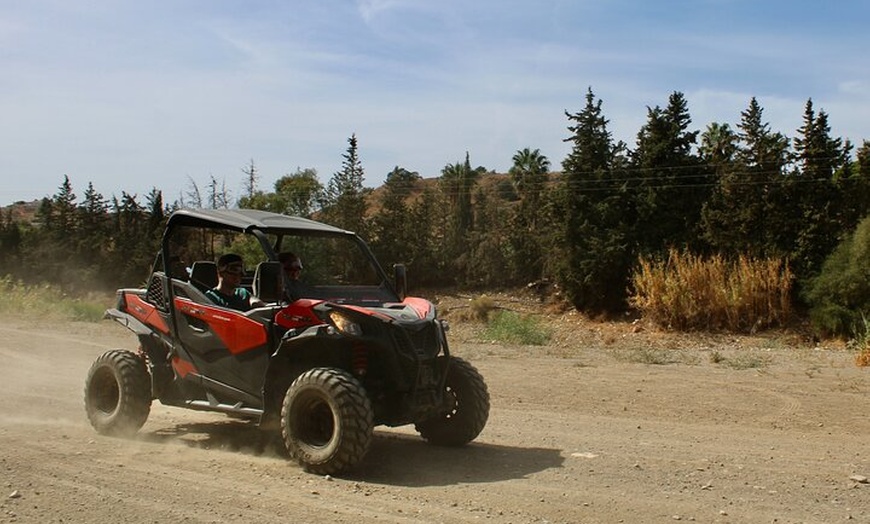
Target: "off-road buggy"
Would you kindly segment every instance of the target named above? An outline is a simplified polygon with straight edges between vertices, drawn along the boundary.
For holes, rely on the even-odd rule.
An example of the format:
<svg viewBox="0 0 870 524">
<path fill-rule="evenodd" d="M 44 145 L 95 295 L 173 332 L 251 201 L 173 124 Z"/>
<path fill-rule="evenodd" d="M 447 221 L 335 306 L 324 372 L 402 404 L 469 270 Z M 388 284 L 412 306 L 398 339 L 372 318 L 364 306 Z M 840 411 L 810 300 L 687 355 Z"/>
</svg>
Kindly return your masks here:
<svg viewBox="0 0 870 524">
<path fill-rule="evenodd" d="M 118 289 L 116 306 L 106 313 L 138 336 L 139 351 L 111 350 L 99 357 L 90 368 L 85 385 L 85 408 L 92 426 L 103 435 L 132 435 L 145 424 L 153 398 L 165 405 L 217 412 L 250 419 L 265 430 L 279 431 L 289 454 L 310 472 L 330 475 L 359 464 L 368 450 L 375 425 L 397 426 L 413 424 L 424 439 L 436 445 L 459 446 L 474 440 L 486 425 L 490 399 L 482 375 L 468 362 L 450 355 L 445 334 L 447 327 L 430 301 L 405 296 L 405 267 L 397 265 L 390 279 L 357 234 L 311 220 L 260 211 L 241 210 L 179 210 L 169 216 L 160 249 L 144 289 Z M 216 255 L 231 251 L 242 255 L 249 269 L 242 282 L 267 305 L 244 312 L 218 306 L 204 293 L 217 284 Z M 278 260 L 280 252 L 291 251 L 304 260 L 304 283 L 290 282 Z"/>
</svg>

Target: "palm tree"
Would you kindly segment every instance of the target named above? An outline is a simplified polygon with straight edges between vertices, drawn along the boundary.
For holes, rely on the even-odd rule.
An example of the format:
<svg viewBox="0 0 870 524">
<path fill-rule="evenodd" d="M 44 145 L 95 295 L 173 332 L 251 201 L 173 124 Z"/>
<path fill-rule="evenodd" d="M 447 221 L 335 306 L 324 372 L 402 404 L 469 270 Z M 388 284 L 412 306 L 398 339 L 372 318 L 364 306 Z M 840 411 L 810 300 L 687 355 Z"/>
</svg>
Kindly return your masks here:
<svg viewBox="0 0 870 524">
<path fill-rule="evenodd" d="M 542 155 L 539 149 L 532 151 L 529 147 L 519 151 L 512 157 L 513 165 L 509 171 L 510 178 L 520 198 L 526 203 L 534 206 L 537 202 L 545 184 L 549 170 L 550 163 L 546 156 Z"/>
<path fill-rule="evenodd" d="M 700 151 L 704 159 L 708 164 L 712 164 L 717 166 L 725 164 L 732 161 L 737 150 L 737 136 L 727 123 L 721 123 L 713 122 L 707 126 L 707 128 L 701 137 Z"/>
</svg>

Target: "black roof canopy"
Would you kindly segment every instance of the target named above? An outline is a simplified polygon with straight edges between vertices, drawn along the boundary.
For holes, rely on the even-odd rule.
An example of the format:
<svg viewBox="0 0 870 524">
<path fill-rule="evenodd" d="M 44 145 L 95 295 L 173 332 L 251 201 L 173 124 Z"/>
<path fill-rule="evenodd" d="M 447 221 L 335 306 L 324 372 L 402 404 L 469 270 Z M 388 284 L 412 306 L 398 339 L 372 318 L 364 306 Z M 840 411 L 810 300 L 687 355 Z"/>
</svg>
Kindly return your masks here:
<svg viewBox="0 0 870 524">
<path fill-rule="evenodd" d="M 303 233 L 328 233 L 344 235 L 353 235 L 353 233 L 330 225 L 299 217 L 295 217 L 264 211 L 248 209 L 182 209 L 171 213 L 167 223 L 167 230 L 180 226 L 186 226 L 229 229 L 245 232 L 255 229 L 267 233 L 285 233 L 290 232 Z"/>
</svg>

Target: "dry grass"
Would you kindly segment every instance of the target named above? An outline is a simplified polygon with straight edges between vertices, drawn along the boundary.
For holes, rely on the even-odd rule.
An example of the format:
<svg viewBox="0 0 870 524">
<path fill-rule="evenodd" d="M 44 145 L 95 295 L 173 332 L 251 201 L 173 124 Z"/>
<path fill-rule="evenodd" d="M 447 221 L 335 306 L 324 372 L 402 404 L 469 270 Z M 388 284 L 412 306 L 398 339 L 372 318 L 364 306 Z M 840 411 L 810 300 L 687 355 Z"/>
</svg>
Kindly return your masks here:
<svg viewBox="0 0 870 524">
<path fill-rule="evenodd" d="M 92 322 L 97 322 L 102 319 L 105 311 L 113 297 L 100 294 L 95 294 L 82 297 L 72 297 L 64 294 L 59 288 L 47 285 L 27 285 L 8 276 L 0 277 L 0 313 L 25 316 L 35 314 L 41 317 L 53 317 Z"/>
<path fill-rule="evenodd" d="M 472 299 L 461 305 L 455 305 L 449 308 L 445 313 L 452 320 L 484 323 L 488 322 L 493 314 L 499 307 L 493 299 L 485 295 Z"/>
<path fill-rule="evenodd" d="M 760 260 L 742 256 L 732 262 L 720 256 L 705 258 L 671 249 L 667 261 L 652 261 L 640 258 L 638 270 L 631 276 L 635 291 L 630 302 L 649 320 L 663 328 L 685 331 L 700 330 L 727 330 L 733 332 L 752 332 L 759 329 L 786 325 L 792 315 L 790 297 L 793 276 L 788 267 L 782 260 Z"/>
</svg>

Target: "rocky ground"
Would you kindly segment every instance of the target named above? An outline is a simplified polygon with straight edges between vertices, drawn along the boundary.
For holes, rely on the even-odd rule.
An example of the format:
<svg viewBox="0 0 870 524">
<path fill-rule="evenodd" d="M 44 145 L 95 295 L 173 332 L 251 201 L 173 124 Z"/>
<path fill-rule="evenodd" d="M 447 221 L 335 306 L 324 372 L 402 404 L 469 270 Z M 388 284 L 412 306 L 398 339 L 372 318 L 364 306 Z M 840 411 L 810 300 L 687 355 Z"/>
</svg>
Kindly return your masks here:
<svg viewBox="0 0 870 524">
<path fill-rule="evenodd" d="M 491 420 L 476 442 L 462 449 L 435 448 L 418 439 L 412 428 L 378 429 L 373 447 L 359 469 L 341 478 L 312 476 L 284 458 L 256 428 L 221 415 L 185 411 L 154 404 L 149 421 L 134 440 L 100 437 L 87 425 L 81 392 L 88 367 L 107 348 L 135 348 L 135 339 L 114 323 L 92 324 L 0 317 L 0 522 L 457 522 L 624 522 L 870 522 L 870 416 L 870 370 L 855 366 L 855 353 L 837 344 L 816 344 L 797 331 L 750 336 L 668 334 L 629 318 L 616 322 L 593 322 L 574 314 L 543 309 L 527 298 L 494 297 L 502 308 L 543 313 L 554 338 L 547 346 L 506 345 L 484 340 L 480 325 L 460 320 L 470 297 L 438 297 L 440 308 L 452 322 L 452 351 L 472 361 L 486 378 L 492 398 Z"/>
</svg>

